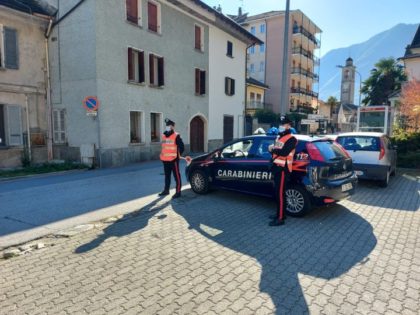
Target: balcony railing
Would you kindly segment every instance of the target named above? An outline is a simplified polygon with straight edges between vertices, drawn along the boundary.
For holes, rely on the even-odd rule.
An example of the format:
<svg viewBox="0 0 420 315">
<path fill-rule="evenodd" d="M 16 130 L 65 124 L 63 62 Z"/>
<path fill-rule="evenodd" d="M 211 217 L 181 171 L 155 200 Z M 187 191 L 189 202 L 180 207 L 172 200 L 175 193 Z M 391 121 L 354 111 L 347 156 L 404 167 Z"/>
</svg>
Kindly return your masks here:
<svg viewBox="0 0 420 315">
<path fill-rule="evenodd" d="M 310 78 L 316 81 L 320 80 L 319 79 L 319 76 L 316 74 L 302 68 L 297 67 L 293 67 L 291 71 L 292 74 L 300 74 Z"/>
<path fill-rule="evenodd" d="M 311 51 L 306 50 L 301 47 L 293 47 L 292 50 L 292 54 L 299 54 L 304 56 L 312 60 L 315 64 L 315 65 L 319 65 L 320 63 L 320 59 L 312 54 L 314 53 L 309 52 Z"/>
<path fill-rule="evenodd" d="M 314 97 L 314 98 L 318 98 L 318 93 L 299 87 L 292 87 L 291 89 L 291 93 L 294 94 L 301 94 Z"/>
<path fill-rule="evenodd" d="M 270 104 L 258 101 L 247 101 L 246 108 L 247 109 L 252 109 L 254 110 L 259 109 L 272 110 L 273 108 L 272 104 Z"/>
<path fill-rule="evenodd" d="M 301 34 L 303 35 L 313 42 L 316 46 L 316 47 L 320 47 L 320 41 L 311 33 L 307 30 L 301 26 L 294 26 L 293 29 L 293 34 Z"/>
<path fill-rule="evenodd" d="M 316 112 L 316 109 L 314 108 L 308 103 L 309 104 L 302 104 L 295 106 L 292 105 L 290 108 L 290 111 L 295 113 L 299 113 L 312 114 Z"/>
</svg>

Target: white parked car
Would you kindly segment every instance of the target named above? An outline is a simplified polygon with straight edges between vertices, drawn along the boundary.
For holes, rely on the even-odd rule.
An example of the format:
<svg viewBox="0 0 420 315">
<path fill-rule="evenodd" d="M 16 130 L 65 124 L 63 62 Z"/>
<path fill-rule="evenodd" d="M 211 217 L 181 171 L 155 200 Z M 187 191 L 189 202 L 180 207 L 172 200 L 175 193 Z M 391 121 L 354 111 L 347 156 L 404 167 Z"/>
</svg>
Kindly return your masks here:
<svg viewBox="0 0 420 315">
<path fill-rule="evenodd" d="M 396 164 L 397 156 L 396 147 L 392 145 L 391 141 L 387 135 L 383 133 L 369 132 L 352 132 L 338 135 L 336 141 L 349 153 L 353 160 L 353 166 L 359 178 L 376 180 L 380 181 L 380 186 L 385 187 L 389 185 L 390 176 L 395 175 L 396 169 Z"/>
</svg>

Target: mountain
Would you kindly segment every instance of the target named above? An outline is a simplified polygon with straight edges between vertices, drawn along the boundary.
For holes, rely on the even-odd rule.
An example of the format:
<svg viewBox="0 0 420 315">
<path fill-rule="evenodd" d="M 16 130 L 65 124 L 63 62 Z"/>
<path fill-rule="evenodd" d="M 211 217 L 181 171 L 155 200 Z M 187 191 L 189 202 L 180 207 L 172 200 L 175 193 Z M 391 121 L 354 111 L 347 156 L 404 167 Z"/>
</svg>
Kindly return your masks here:
<svg viewBox="0 0 420 315">
<path fill-rule="evenodd" d="M 398 58 L 403 56 L 405 52 L 405 47 L 411 43 L 419 24 L 399 24 L 394 27 L 386 31 L 380 33 L 374 36 L 367 41 L 344 48 L 334 49 L 321 58 L 320 79 L 319 85 L 320 99 L 327 100 L 329 96 L 334 96 L 340 98 L 341 69 L 335 67 L 338 65 L 344 65 L 351 51 L 351 57 L 354 61 L 356 68 L 361 74 L 363 80 L 368 78 L 371 70 L 379 59 L 390 57 Z M 356 75 L 355 102 L 358 103 L 359 79 Z"/>
</svg>

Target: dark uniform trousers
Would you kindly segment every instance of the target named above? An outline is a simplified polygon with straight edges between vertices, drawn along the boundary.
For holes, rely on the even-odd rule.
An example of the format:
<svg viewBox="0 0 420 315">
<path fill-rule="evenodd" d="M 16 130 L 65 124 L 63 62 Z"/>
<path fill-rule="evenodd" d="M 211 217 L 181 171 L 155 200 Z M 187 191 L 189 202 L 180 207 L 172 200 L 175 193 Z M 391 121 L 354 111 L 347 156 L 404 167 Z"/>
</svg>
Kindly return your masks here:
<svg viewBox="0 0 420 315">
<path fill-rule="evenodd" d="M 171 174 L 173 173 L 174 178 L 176 183 L 176 193 L 179 193 L 181 190 L 181 175 L 179 169 L 179 159 L 174 159 L 176 160 L 168 162 L 164 161 L 163 163 L 164 167 L 165 181 L 165 191 L 169 191 L 171 182 Z"/>
<path fill-rule="evenodd" d="M 286 167 L 274 166 L 274 179 L 276 196 L 277 208 L 277 216 L 278 220 L 283 220 L 285 217 L 285 211 L 287 207 L 287 204 L 285 192 L 290 180 L 290 173 L 288 169 L 286 163 Z"/>
</svg>

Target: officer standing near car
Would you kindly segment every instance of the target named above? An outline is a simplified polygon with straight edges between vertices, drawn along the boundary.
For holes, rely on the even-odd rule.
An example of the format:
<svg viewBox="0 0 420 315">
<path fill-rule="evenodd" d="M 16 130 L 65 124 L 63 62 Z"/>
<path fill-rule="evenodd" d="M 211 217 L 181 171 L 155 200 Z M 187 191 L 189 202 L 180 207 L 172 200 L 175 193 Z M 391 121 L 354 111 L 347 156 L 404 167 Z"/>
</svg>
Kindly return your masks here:
<svg viewBox="0 0 420 315">
<path fill-rule="evenodd" d="M 169 194 L 169 192 L 171 181 L 172 172 L 175 179 L 176 185 L 176 193 L 172 196 L 173 199 L 181 197 L 181 175 L 179 169 L 179 159 L 184 151 L 184 144 L 179 134 L 174 130 L 175 124 L 171 119 L 165 119 L 166 129 L 162 136 L 162 148 L 160 158 L 163 163 L 165 176 L 165 186 L 163 191 L 158 196 L 165 196 Z"/>
<path fill-rule="evenodd" d="M 292 170 L 293 157 L 294 155 L 297 143 L 297 139 L 291 134 L 291 121 L 286 117 L 282 117 L 280 123 L 279 133 L 275 141 L 275 144 L 270 146 L 269 149 L 272 155 L 272 159 L 277 207 L 277 212 L 275 216 L 270 217 L 272 220 L 269 225 L 272 226 L 284 225 L 285 214 L 285 210 L 287 206 L 285 192 L 285 188 L 289 181 Z"/>
</svg>

